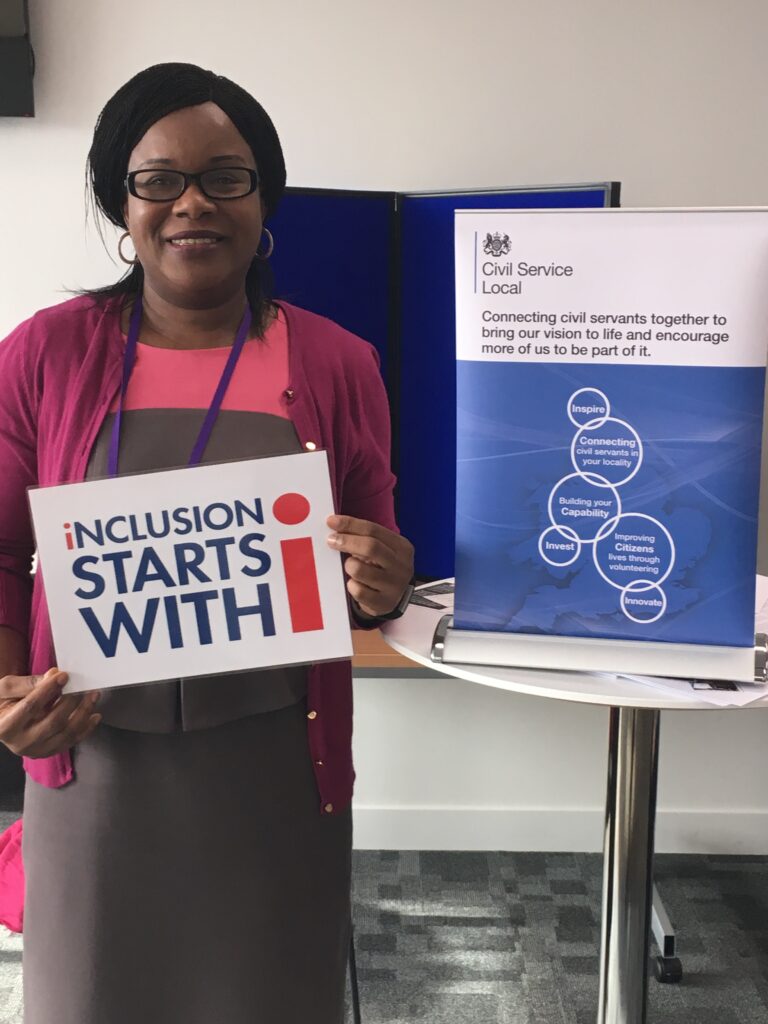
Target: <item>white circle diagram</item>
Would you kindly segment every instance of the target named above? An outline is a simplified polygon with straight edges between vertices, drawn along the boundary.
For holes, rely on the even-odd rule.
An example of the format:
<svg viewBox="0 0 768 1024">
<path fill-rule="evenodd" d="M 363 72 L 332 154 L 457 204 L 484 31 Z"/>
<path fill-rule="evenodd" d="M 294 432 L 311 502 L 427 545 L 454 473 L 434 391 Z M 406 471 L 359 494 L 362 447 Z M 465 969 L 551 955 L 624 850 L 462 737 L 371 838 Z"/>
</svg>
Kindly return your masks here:
<svg viewBox="0 0 768 1024">
<path fill-rule="evenodd" d="M 615 588 L 623 592 L 630 585 L 636 593 L 656 588 L 668 578 L 672 571 L 675 563 L 676 551 L 673 539 L 669 531 L 655 518 L 647 514 L 635 512 L 629 512 L 620 515 L 605 523 L 597 533 L 593 550 L 593 560 L 598 572 L 605 581 Z M 662 532 L 665 536 L 670 548 L 670 555 L 669 564 L 658 580 L 654 581 L 644 581 L 636 579 L 629 584 L 617 583 L 609 577 L 599 562 L 600 542 L 616 531 L 621 521 L 635 518 L 650 522 Z M 644 586 L 636 586 L 642 582 Z"/>
<path fill-rule="evenodd" d="M 609 416 L 599 421 L 594 420 L 582 425 L 580 430 L 575 433 L 571 446 L 571 461 L 577 473 L 581 475 L 594 472 L 580 469 L 577 459 L 576 447 L 586 431 L 601 429 L 606 423 L 615 423 L 620 425 L 633 435 L 637 448 L 638 453 L 636 464 L 624 478 L 613 482 L 613 486 L 622 486 L 632 479 L 639 470 L 643 460 L 643 445 L 638 433 L 624 420 Z M 595 486 L 606 486 L 601 484 L 595 484 Z M 601 467 L 604 471 L 607 467 Z"/>
<path fill-rule="evenodd" d="M 559 488 L 572 479 L 578 479 L 591 486 L 610 490 L 616 505 L 616 512 L 608 517 L 609 521 L 620 518 L 622 508 L 620 496 L 614 485 L 597 474 L 591 473 L 576 473 L 567 474 L 557 482 L 551 491 L 548 501 L 548 514 L 552 526 L 566 538 L 565 530 L 576 532 L 569 524 L 562 523 L 555 518 L 553 507 L 554 498 Z M 598 528 L 597 534 L 591 537 L 585 537 L 577 533 L 581 544 L 594 544 L 597 535 L 602 531 Z M 596 500 L 604 501 L 603 497 Z"/>
<path fill-rule="evenodd" d="M 550 565 L 556 567 L 565 567 L 572 564 L 577 560 L 581 552 L 582 544 L 581 539 L 571 527 L 563 525 L 558 526 L 554 525 L 544 530 L 539 538 L 538 545 L 538 549 L 542 559 Z M 565 537 L 574 545 L 575 549 L 571 557 L 564 561 L 560 561 L 554 560 L 546 554 L 543 548 L 547 535 L 553 531 L 561 538 Z M 571 533 L 571 537 L 566 536 Z"/>
<path fill-rule="evenodd" d="M 574 426 L 579 427 L 583 427 L 586 423 L 593 419 L 592 412 L 584 412 L 588 419 L 583 422 L 574 418 L 572 411 L 572 406 L 575 399 L 582 394 L 591 394 L 599 396 L 599 399 L 604 403 L 605 411 L 602 418 L 598 417 L 595 421 L 599 427 L 610 415 L 610 403 L 606 395 L 599 389 L 592 387 L 583 387 L 574 392 L 567 401 L 566 410 L 569 419 Z"/>
<path fill-rule="evenodd" d="M 628 618 L 637 623 L 644 624 L 652 624 L 662 617 L 667 607 L 667 597 L 659 585 L 647 580 L 635 580 L 622 589 L 620 601 L 622 611 Z M 652 599 L 648 596 L 652 590 L 658 590 L 660 601 L 660 608 L 650 618 L 638 617 L 627 609 L 626 604 L 629 595 L 639 593 L 644 594 L 641 600 L 651 602 Z"/>
<path fill-rule="evenodd" d="M 624 512 L 618 489 L 627 483 L 638 473 L 644 460 L 644 447 L 638 432 L 627 421 L 611 415 L 611 406 L 607 395 L 597 387 L 585 386 L 573 391 L 566 404 L 568 419 L 577 429 L 570 446 L 570 458 L 574 471 L 562 477 L 552 488 L 546 505 L 550 524 L 538 537 L 539 556 L 550 566 L 561 569 L 578 561 L 584 545 L 592 545 L 592 559 L 600 577 L 612 587 L 620 591 L 620 610 L 628 619 L 641 625 L 653 624 L 665 614 L 669 602 L 660 585 L 672 574 L 676 559 L 676 548 L 670 531 L 654 516 L 638 512 Z M 581 535 L 589 519 L 600 522 L 592 536 Z M 615 470 L 628 470 L 619 480 L 608 479 Z M 614 580 L 611 575 L 635 576 L 629 582 Z M 634 520 L 642 523 L 631 527 Z M 594 438 L 588 434 L 599 432 Z"/>
</svg>

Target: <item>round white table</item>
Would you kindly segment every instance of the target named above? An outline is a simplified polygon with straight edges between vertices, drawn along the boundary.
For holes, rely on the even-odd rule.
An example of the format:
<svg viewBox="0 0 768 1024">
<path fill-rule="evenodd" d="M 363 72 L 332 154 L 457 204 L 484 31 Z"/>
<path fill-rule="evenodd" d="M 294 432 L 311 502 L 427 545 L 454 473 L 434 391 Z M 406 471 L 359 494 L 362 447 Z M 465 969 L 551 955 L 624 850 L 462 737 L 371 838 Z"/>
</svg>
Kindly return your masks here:
<svg viewBox="0 0 768 1024">
<path fill-rule="evenodd" d="M 452 611 L 452 595 L 442 595 L 434 599 L 447 606 L 439 610 L 411 604 L 402 618 L 385 624 L 381 631 L 388 644 L 401 654 L 430 669 L 485 686 L 547 698 L 609 706 L 610 717 L 605 824 L 599 998 L 597 1024 L 646 1024 L 647 970 L 652 902 L 652 867 L 657 780 L 660 710 L 726 710 L 715 705 L 660 693 L 638 682 L 610 675 L 455 664 L 431 660 L 433 641 L 440 622 Z M 768 707 L 766 698 L 747 708 Z"/>
</svg>

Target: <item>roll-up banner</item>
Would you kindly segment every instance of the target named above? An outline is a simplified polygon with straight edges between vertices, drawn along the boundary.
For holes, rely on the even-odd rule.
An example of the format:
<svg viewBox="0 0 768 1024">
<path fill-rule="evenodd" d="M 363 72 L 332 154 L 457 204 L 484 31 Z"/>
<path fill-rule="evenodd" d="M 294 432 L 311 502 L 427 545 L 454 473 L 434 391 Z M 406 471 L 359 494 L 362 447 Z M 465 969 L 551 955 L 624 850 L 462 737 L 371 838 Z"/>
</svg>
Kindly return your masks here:
<svg viewBox="0 0 768 1024">
<path fill-rule="evenodd" d="M 456 629 L 746 648 L 753 646 L 760 451 L 768 335 L 768 209 L 685 210 L 461 211 L 456 214 L 458 441 L 457 452 Z"/>
</svg>

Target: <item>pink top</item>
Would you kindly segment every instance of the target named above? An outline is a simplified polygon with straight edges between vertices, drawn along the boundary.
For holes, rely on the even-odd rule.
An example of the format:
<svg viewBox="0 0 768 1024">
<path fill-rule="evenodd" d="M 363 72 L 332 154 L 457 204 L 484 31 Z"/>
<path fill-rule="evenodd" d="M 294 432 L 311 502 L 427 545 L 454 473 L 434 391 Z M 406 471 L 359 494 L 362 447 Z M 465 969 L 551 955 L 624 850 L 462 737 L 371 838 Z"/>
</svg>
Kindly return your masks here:
<svg viewBox="0 0 768 1024">
<path fill-rule="evenodd" d="M 36 574 L 32 593 L 30 571 L 34 546 L 25 489 L 84 480 L 91 450 L 120 385 L 124 345 L 120 330 L 121 299 L 99 300 L 79 297 L 40 312 L 14 330 L 0 345 L 0 482 L 0 624 L 14 628 L 28 638 L 30 671 L 40 674 L 52 665 L 53 649 L 41 572 Z M 373 521 L 394 530 L 389 411 L 375 349 L 329 320 L 280 302 L 287 326 L 289 382 L 281 397 L 281 408 L 293 424 L 301 444 L 327 450 L 336 509 L 341 513 Z M 308 671 L 308 737 L 321 813 L 335 814 L 351 800 L 354 773 L 352 763 L 352 691 L 350 662 L 331 662 L 312 665 Z M 65 785 L 75 774 L 69 754 L 24 761 L 28 773 L 41 784 L 52 787 Z"/>
<path fill-rule="evenodd" d="M 200 349 L 170 349 L 139 343 L 123 407 L 125 411 L 149 409 L 196 409 L 208 407 L 231 350 L 228 346 Z M 261 339 L 249 339 L 245 344 L 224 397 L 221 410 L 259 412 L 287 418 L 283 395 L 289 381 L 288 332 L 284 314 L 281 310 Z M 120 396 L 116 396 L 109 409 L 113 413 L 117 411 Z"/>
</svg>

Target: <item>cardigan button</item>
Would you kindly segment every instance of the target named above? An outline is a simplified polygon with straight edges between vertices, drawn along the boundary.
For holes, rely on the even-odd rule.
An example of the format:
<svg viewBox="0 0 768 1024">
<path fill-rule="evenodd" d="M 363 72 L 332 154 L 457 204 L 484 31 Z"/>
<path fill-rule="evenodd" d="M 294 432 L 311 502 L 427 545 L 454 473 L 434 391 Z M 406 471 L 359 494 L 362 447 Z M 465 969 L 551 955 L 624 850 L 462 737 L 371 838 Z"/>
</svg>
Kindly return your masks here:
<svg viewBox="0 0 768 1024">
<path fill-rule="evenodd" d="M 309 442 L 306 442 L 304 447 L 309 451 L 315 451 L 317 447 L 316 443 L 312 441 L 307 441 Z"/>
<path fill-rule="evenodd" d="M 324 762 L 322 760 L 318 760 L 314 763 L 318 766 L 324 766 Z"/>
<path fill-rule="evenodd" d="M 308 719 L 312 720 L 316 719 L 318 713 L 314 710 L 310 710 L 307 715 Z"/>
<path fill-rule="evenodd" d="M 328 813 L 332 813 L 333 811 L 333 804 L 331 803 L 327 803 L 324 807 L 325 812 Z"/>
<path fill-rule="evenodd" d="M 283 395 L 287 402 L 293 402 L 295 395 L 295 391 L 291 388 L 284 389 Z"/>
</svg>

